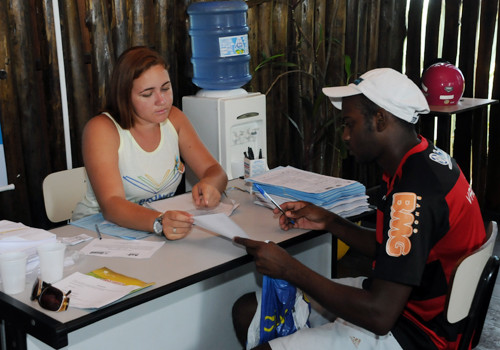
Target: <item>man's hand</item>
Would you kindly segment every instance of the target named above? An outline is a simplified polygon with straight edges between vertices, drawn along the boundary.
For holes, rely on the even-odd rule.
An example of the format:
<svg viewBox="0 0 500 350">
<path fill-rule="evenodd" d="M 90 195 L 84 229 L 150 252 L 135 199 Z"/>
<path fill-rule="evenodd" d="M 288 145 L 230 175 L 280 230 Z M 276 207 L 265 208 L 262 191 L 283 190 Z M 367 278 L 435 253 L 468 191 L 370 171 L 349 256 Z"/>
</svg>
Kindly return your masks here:
<svg viewBox="0 0 500 350">
<path fill-rule="evenodd" d="M 238 244 L 245 246 L 247 253 L 254 257 L 256 267 L 259 272 L 274 278 L 287 279 L 287 273 L 298 262 L 288 254 L 285 250 L 274 243 L 270 242 L 269 243 L 238 237 L 234 237 L 233 241 Z"/>
<path fill-rule="evenodd" d="M 286 231 L 292 228 L 298 228 L 314 230 L 325 230 L 331 222 L 335 219 L 335 214 L 332 213 L 322 208 L 308 202 L 300 201 L 296 202 L 287 202 L 282 204 L 281 207 L 285 212 L 286 216 L 282 215 L 280 216 L 279 223 L 281 228 Z M 276 214 L 280 213 L 279 209 L 277 207 L 272 211 Z M 289 219 L 293 219 L 295 223 L 293 225 Z"/>
</svg>

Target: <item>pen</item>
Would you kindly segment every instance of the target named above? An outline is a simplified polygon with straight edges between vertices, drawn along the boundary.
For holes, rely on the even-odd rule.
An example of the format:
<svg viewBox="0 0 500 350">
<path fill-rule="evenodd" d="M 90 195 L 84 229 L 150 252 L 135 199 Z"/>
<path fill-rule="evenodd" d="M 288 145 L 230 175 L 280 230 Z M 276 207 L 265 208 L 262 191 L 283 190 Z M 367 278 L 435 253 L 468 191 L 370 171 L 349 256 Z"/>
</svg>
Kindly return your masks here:
<svg viewBox="0 0 500 350">
<path fill-rule="evenodd" d="M 286 216 L 285 212 L 275 200 L 262 188 L 256 183 L 254 183 L 255 188 L 265 197 L 271 201 L 281 212 L 285 217 L 287 217 Z M 289 218 L 287 219 L 291 222 L 289 223 L 295 224 L 294 220 L 293 220 Z"/>
<path fill-rule="evenodd" d="M 262 149 L 260 149 L 259 152 L 259 159 L 262 159 Z"/>
<path fill-rule="evenodd" d="M 249 159 L 253 160 L 254 159 L 254 155 L 253 150 L 251 147 L 248 147 L 248 153 Z"/>
<path fill-rule="evenodd" d="M 96 231 L 100 240 L 102 240 L 102 236 L 97 224 L 95 224 Z"/>
</svg>

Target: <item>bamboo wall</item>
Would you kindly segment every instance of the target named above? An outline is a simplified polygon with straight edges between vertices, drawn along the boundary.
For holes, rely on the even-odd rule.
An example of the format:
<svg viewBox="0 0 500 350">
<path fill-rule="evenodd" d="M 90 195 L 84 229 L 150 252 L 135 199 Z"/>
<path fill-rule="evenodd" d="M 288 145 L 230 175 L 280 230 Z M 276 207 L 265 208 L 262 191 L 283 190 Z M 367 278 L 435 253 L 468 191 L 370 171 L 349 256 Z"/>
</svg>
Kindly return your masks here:
<svg viewBox="0 0 500 350">
<path fill-rule="evenodd" d="M 372 68 L 387 66 L 404 71 L 418 84 L 423 64 L 439 56 L 459 66 L 466 78 L 466 96 L 487 98 L 489 93 L 489 68 L 498 45 L 494 41 L 499 1 L 447 0 L 442 14 L 442 0 L 431 0 L 426 14 L 423 0 L 411 0 L 407 25 L 405 0 L 249 0 L 248 20 L 252 70 L 269 57 L 281 55 L 254 73 L 251 82 L 244 87 L 248 91 L 259 91 L 267 95 L 268 158 L 270 167 L 288 164 L 326 174 L 357 179 L 369 187 L 379 183 L 379 170 L 373 166 L 358 166 L 345 154 L 338 137 L 339 116 L 320 92 L 321 87 L 346 83 L 345 54 L 352 60 L 351 72 L 358 75 Z M 0 120 L 3 132 L 9 182 L 15 184 L 15 191 L 0 192 L 0 219 L 8 219 L 39 227 L 51 227 L 45 215 L 41 186 L 44 177 L 51 172 L 66 169 L 66 161 L 52 0 L 0 0 Z M 158 50 L 167 60 L 175 96 L 174 104 L 181 107 L 181 96 L 193 94 L 199 89 L 192 84 L 191 50 L 186 9 L 193 0 L 76 0 L 59 2 L 71 137 L 72 167 L 82 166 L 81 133 L 86 122 L 102 105 L 106 82 L 117 56 L 126 48 L 133 45 L 148 45 Z M 450 146 L 465 173 L 472 174 L 474 188 L 486 213 L 500 213 L 500 186 L 495 182 L 500 176 L 500 148 L 496 137 L 500 132 L 497 104 L 490 112 L 468 113 L 456 118 L 455 143 Z M 500 98 L 500 73 L 494 70 L 492 98 Z M 433 134 L 433 122 L 423 119 L 419 126 L 426 137 Z M 422 29 L 422 20 L 426 15 L 428 25 Z M 421 41 L 421 30 L 426 31 L 425 42 Z M 440 125 L 449 126 L 447 120 L 440 120 Z"/>
</svg>

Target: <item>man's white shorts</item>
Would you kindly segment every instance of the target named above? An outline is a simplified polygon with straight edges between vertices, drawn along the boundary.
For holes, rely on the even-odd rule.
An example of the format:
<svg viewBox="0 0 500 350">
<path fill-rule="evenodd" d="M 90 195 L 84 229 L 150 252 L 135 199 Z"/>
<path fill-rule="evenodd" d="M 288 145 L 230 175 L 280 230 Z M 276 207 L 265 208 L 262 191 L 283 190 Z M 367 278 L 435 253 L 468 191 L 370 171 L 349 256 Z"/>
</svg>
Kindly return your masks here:
<svg viewBox="0 0 500 350">
<path fill-rule="evenodd" d="M 334 322 L 330 322 L 313 328 L 302 328 L 292 335 L 275 339 L 269 342 L 269 344 L 273 350 L 296 350 L 311 349 L 320 350 L 324 349 L 333 350 L 346 350 L 350 349 L 361 350 L 365 349 L 370 350 L 403 350 L 391 332 L 383 336 L 379 336 L 367 330 L 352 324 L 338 317 Z M 257 345 L 260 314 L 260 292 L 256 293 L 259 307 L 249 328 L 247 349 Z M 360 288 L 365 277 L 358 278 L 349 278 L 335 279 L 336 282 L 355 287 Z M 322 314 L 322 309 L 317 311 Z"/>
<path fill-rule="evenodd" d="M 345 350 L 351 349 L 360 350 L 403 350 L 391 333 L 383 336 L 378 336 L 373 333 L 352 324 L 342 319 L 338 318 L 335 322 L 328 323 L 322 326 L 311 328 L 304 328 L 291 335 L 285 337 L 277 338 L 269 342 L 269 344 L 273 350 L 313 349 L 317 350 L 324 349 L 334 350 L 332 349 Z"/>
</svg>

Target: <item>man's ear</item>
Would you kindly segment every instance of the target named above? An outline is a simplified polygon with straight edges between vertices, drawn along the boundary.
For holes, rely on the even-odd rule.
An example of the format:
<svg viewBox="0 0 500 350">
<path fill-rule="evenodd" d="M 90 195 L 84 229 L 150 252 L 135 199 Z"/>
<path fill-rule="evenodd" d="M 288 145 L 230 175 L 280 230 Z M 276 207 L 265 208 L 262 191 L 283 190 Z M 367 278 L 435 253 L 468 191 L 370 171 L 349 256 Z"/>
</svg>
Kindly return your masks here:
<svg viewBox="0 0 500 350">
<path fill-rule="evenodd" d="M 389 118 L 387 111 L 384 109 L 380 108 L 377 112 L 375 116 L 375 122 L 376 130 L 379 132 L 384 131 L 387 126 L 388 120 L 388 116 Z"/>
</svg>

